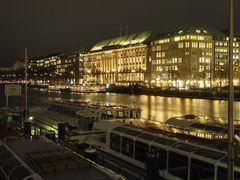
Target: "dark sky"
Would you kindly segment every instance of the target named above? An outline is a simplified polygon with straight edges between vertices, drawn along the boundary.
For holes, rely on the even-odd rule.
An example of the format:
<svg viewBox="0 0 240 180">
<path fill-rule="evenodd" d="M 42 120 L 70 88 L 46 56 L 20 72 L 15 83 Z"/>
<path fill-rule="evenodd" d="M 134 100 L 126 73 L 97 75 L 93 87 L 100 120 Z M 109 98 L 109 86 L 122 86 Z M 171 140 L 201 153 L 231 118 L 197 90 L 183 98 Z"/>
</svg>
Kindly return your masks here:
<svg viewBox="0 0 240 180">
<path fill-rule="evenodd" d="M 229 0 L 0 0 L 0 66 L 9 66 L 24 56 L 24 48 L 27 47 L 29 52 L 29 57 L 43 56 L 57 52 L 69 50 L 77 48 L 81 46 L 87 47 L 92 45 L 98 41 L 118 36 L 119 34 L 119 26 L 129 26 L 129 33 L 135 33 L 147 30 L 151 30 L 157 33 L 175 30 L 185 26 L 197 26 L 223 28 L 228 28 L 228 4 Z M 239 34 L 240 28 L 240 0 L 235 0 L 235 14 L 236 30 Z"/>
</svg>

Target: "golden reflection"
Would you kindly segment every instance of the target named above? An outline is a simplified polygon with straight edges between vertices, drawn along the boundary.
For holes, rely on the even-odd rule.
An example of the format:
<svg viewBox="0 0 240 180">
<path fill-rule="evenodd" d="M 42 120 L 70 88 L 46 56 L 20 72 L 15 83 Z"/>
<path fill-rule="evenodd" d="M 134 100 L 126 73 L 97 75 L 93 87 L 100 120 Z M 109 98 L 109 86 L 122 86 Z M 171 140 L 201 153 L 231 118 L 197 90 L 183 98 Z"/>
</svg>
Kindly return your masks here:
<svg viewBox="0 0 240 180">
<path fill-rule="evenodd" d="M 168 118 L 176 116 L 181 116 L 187 114 L 205 115 L 213 119 L 213 122 L 219 123 L 223 123 L 227 121 L 227 101 L 221 100 L 204 100 L 200 99 L 180 98 L 173 98 L 157 96 L 149 96 L 145 95 L 135 96 L 134 94 L 135 106 L 142 108 L 141 117 L 147 119 L 153 119 L 159 122 L 165 122 Z M 132 95 L 122 94 L 112 94 L 114 93 L 106 94 L 102 94 L 98 93 L 94 94 L 93 93 L 73 94 L 75 95 L 70 94 L 67 96 L 63 96 L 56 92 L 52 92 L 54 93 L 50 93 L 48 99 L 52 100 L 67 99 L 75 99 L 83 101 L 88 101 L 92 102 L 94 101 L 108 103 L 118 104 L 127 106 L 132 105 L 131 99 Z M 240 116 L 240 102 L 234 102 L 234 116 L 235 122 L 239 124 Z"/>
</svg>

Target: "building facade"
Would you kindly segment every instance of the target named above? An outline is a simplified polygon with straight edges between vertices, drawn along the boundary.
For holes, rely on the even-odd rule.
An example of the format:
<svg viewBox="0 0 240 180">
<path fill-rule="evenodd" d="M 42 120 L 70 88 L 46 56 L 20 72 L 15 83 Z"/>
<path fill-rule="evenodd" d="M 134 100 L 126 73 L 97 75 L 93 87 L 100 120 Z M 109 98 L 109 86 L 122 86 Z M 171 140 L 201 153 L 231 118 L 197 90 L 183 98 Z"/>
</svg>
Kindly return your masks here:
<svg viewBox="0 0 240 180">
<path fill-rule="evenodd" d="M 90 52 L 84 55 L 84 63 L 85 81 L 93 83 L 105 84 L 128 85 L 134 83 L 140 84 L 149 83 L 151 76 L 151 69 L 150 46 L 150 42 L 153 37 L 154 36 L 152 32 L 145 32 L 138 34 L 133 34 L 112 39 L 99 42 L 92 48 Z"/>
<path fill-rule="evenodd" d="M 73 52 L 61 53 L 54 54 L 46 57 L 34 58 L 29 60 L 29 67 L 28 74 L 30 83 L 34 84 L 51 85 L 76 85 L 80 84 L 83 80 L 83 64 L 82 53 L 79 51 L 71 51 Z"/>
<path fill-rule="evenodd" d="M 213 46 L 214 42 L 212 37 L 210 33 L 205 29 L 201 29 L 189 28 L 170 33 L 163 34 L 159 35 L 157 39 L 153 41 L 151 47 L 152 69 L 152 84 L 158 87 L 171 87 L 187 89 L 194 87 L 198 87 L 202 88 L 211 87 L 211 80 L 213 76 L 211 69 L 213 65 L 214 56 L 213 51 Z"/>
<path fill-rule="evenodd" d="M 49 85 L 53 84 L 57 82 L 56 77 L 56 67 L 58 59 L 59 59 L 58 54 L 55 54 L 44 57 L 42 57 L 34 58 L 29 60 L 28 79 L 29 80 L 31 84 L 45 85 Z"/>
<path fill-rule="evenodd" d="M 229 40 L 226 32 L 211 29 L 199 28 L 186 28 L 174 32 L 155 35 L 150 31 L 123 36 L 99 42 L 94 45 L 89 52 L 85 53 L 81 50 L 67 52 L 54 54 L 44 57 L 33 58 L 29 60 L 28 67 L 28 79 L 31 84 L 50 85 L 55 89 L 58 85 L 57 89 L 72 88 L 78 90 L 81 85 L 105 84 L 126 85 L 140 84 L 164 88 L 184 89 L 224 87 L 228 85 Z M 233 79 L 234 86 L 240 86 L 240 36 L 235 36 L 233 46 Z M 0 72 L 1 79 L 8 81 L 23 82 L 25 77 L 23 68 L 17 68 L 20 64 L 19 63 L 7 70 L 3 68 Z M 22 63 L 21 67 L 25 66 Z"/>
<path fill-rule="evenodd" d="M 78 51 L 74 51 L 76 52 L 63 53 L 58 56 L 59 57 L 57 63 L 56 69 L 57 79 L 57 83 L 55 84 L 62 85 L 78 85 L 82 83 L 83 79 L 83 64 L 82 53 Z"/>
<path fill-rule="evenodd" d="M 223 38 L 219 40 L 215 40 L 214 49 L 215 56 L 214 67 L 213 66 L 214 72 L 214 85 L 215 87 L 219 87 L 221 88 L 228 85 L 228 73 L 229 51 L 229 38 L 226 36 L 223 37 Z M 234 86 L 239 86 L 240 84 L 240 59 L 240 52 L 239 54 L 240 48 L 240 38 L 235 37 L 234 39 L 233 48 L 233 82 Z"/>
</svg>

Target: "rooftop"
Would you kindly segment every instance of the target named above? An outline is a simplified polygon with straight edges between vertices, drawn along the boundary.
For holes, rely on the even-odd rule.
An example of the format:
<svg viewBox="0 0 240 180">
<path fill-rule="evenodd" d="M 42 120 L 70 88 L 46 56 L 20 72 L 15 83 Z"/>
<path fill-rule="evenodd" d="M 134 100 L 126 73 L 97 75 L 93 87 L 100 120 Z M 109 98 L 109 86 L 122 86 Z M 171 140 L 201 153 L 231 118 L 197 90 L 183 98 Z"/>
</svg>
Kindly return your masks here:
<svg viewBox="0 0 240 180">
<path fill-rule="evenodd" d="M 119 37 L 102 41 L 99 42 L 92 47 L 91 51 L 99 51 L 103 50 L 108 47 L 109 49 L 113 48 L 117 46 L 117 47 L 121 46 L 120 47 L 142 43 L 146 43 L 146 42 L 150 41 L 153 35 L 154 34 L 150 31 L 146 31 L 138 34 L 133 34 Z"/>
<path fill-rule="evenodd" d="M 183 28 L 176 31 L 164 33 L 157 35 L 157 39 L 166 38 L 173 37 L 171 36 L 184 35 L 196 35 L 209 36 L 213 36 L 213 39 L 216 40 L 221 40 L 225 37 L 225 33 L 223 31 L 212 28 L 195 27 L 186 27 L 188 28 Z"/>
<path fill-rule="evenodd" d="M 16 154 L 16 156 L 27 164 L 38 174 L 44 179 L 49 180 L 53 180 L 80 179 L 78 178 L 85 179 L 97 180 L 104 179 L 123 179 L 123 177 L 111 171 L 88 160 L 65 148 L 45 138 L 41 137 L 35 138 L 22 138 L 4 143 L 6 147 L 7 147 Z"/>
<path fill-rule="evenodd" d="M 122 135 L 125 134 L 135 139 L 141 139 L 145 140 L 149 143 L 156 143 L 167 148 L 171 148 L 172 150 L 177 149 L 183 152 L 187 153 L 191 152 L 192 156 L 197 155 L 201 156 L 202 157 L 207 158 L 212 161 L 218 161 L 222 159 L 226 156 L 227 152 L 219 150 L 215 148 L 211 148 L 206 146 L 195 143 L 191 143 L 180 139 L 176 139 L 165 135 L 153 133 L 149 130 L 131 126 L 125 125 L 117 127 L 111 130 Z M 147 136 L 145 135 L 148 134 Z"/>
</svg>

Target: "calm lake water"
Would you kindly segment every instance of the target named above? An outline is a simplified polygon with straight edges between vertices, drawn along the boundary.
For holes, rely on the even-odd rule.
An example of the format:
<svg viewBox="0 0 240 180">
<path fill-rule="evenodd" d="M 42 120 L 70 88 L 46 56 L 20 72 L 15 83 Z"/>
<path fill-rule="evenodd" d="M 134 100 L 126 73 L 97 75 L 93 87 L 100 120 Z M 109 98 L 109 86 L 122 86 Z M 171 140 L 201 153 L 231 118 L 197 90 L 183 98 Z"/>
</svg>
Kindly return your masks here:
<svg viewBox="0 0 240 180">
<path fill-rule="evenodd" d="M 64 94 L 56 92 L 51 92 L 35 90 L 29 91 L 28 102 L 30 106 L 41 106 L 46 105 L 47 101 L 55 99 L 70 100 L 74 100 L 96 102 L 114 104 L 118 104 L 130 106 L 140 107 L 142 110 L 142 118 L 151 119 L 162 122 L 173 116 L 179 116 L 187 114 L 191 114 L 206 115 L 210 117 L 216 117 L 227 118 L 228 102 L 223 100 L 215 100 L 193 99 L 186 98 L 166 97 L 157 96 L 141 95 L 116 94 L 114 93 L 84 93 L 78 94 L 74 93 Z M 25 99 L 23 94 L 21 97 L 9 97 L 9 106 L 18 106 L 25 107 Z M 240 120 L 240 102 L 234 102 L 234 119 Z M 5 98 L 3 88 L 1 88 L 1 98 L 0 105 L 5 107 Z"/>
</svg>

